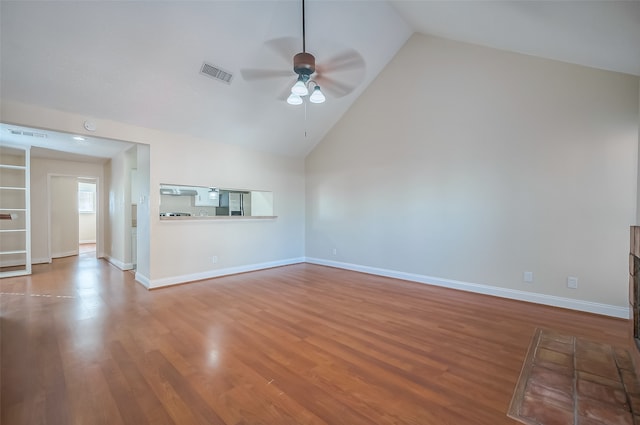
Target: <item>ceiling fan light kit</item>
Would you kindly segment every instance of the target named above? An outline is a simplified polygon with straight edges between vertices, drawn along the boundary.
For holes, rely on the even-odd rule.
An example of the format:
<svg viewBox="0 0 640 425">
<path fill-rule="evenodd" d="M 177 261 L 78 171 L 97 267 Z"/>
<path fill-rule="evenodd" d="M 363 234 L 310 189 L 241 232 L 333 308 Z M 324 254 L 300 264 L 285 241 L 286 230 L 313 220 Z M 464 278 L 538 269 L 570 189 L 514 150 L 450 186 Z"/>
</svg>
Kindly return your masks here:
<svg viewBox="0 0 640 425">
<path fill-rule="evenodd" d="M 292 93 L 291 93 L 287 99 L 287 103 L 291 105 L 299 105 L 303 103 L 303 101 L 302 97 L 296 94 Z"/>
<path fill-rule="evenodd" d="M 300 96 L 305 96 L 309 93 L 308 89 L 306 85 L 306 81 L 301 74 L 298 78 L 297 82 L 295 83 L 291 89 L 291 93 Z"/>
<path fill-rule="evenodd" d="M 309 99 L 310 103 L 323 103 L 326 99 L 319 86 L 316 84 L 312 93 Z"/>
<path fill-rule="evenodd" d="M 287 99 L 287 103 L 294 105 L 299 105 L 303 103 L 303 97 L 308 95 L 309 93 L 308 85 L 313 85 L 313 90 L 309 98 L 309 102 L 318 104 L 325 102 L 326 98 L 322 92 L 319 85 L 313 80 L 309 80 L 307 76 L 299 76 L 298 80 L 291 89 L 291 93 Z"/>
</svg>

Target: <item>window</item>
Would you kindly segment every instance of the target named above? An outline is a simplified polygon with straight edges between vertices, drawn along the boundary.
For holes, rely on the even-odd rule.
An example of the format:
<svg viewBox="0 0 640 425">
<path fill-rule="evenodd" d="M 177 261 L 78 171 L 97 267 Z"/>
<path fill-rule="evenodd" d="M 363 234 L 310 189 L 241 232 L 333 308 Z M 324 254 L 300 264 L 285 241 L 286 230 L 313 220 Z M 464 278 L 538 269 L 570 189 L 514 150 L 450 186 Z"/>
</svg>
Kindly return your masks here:
<svg viewBox="0 0 640 425">
<path fill-rule="evenodd" d="M 78 193 L 78 209 L 79 213 L 95 213 L 95 192 L 89 191 L 80 190 Z"/>
</svg>

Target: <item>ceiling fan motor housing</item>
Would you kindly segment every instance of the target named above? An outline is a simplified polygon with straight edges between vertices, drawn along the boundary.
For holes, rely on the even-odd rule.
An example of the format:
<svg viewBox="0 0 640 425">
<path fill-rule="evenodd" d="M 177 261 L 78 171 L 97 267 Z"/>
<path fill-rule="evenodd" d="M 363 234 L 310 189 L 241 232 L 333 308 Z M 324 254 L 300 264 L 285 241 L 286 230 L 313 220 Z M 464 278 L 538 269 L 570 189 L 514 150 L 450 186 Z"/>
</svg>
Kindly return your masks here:
<svg viewBox="0 0 640 425">
<path fill-rule="evenodd" d="M 300 75 L 308 76 L 312 75 L 315 71 L 315 57 L 309 53 L 303 52 L 295 55 L 293 61 L 294 67 L 293 65 L 294 72 Z"/>
</svg>

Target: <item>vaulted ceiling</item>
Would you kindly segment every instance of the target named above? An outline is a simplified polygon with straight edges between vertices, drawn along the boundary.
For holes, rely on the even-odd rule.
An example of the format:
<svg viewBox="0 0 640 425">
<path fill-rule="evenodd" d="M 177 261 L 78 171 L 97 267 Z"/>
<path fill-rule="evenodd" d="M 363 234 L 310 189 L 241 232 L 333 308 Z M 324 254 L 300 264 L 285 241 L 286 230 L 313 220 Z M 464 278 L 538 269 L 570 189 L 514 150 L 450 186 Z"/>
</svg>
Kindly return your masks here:
<svg viewBox="0 0 640 425">
<path fill-rule="evenodd" d="M 305 156 L 343 115 L 414 32 L 427 34 L 640 76 L 640 1 L 496 1 L 306 0 L 306 49 L 314 54 L 325 79 L 326 103 L 289 106 L 284 100 L 296 77 L 292 70 L 292 55 L 302 50 L 301 0 L 169 1 L 0 1 L 0 98 L 80 114 L 90 118 L 105 119 L 293 156 Z M 233 75 L 230 85 L 199 73 L 205 61 Z"/>
</svg>

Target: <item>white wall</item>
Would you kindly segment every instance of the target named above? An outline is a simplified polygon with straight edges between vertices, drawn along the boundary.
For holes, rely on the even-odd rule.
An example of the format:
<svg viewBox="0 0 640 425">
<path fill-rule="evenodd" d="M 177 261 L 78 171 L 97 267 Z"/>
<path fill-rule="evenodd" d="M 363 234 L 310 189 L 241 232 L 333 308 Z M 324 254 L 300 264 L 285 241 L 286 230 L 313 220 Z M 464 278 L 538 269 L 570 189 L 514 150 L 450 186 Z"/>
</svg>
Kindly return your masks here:
<svg viewBox="0 0 640 425">
<path fill-rule="evenodd" d="M 149 149 L 143 145 L 135 145 L 129 149 L 120 153 L 110 160 L 107 165 L 108 170 L 107 177 L 109 185 L 108 193 L 109 205 L 109 217 L 108 221 L 109 237 L 105 256 L 111 263 L 124 270 L 128 270 L 134 267 L 134 256 L 132 250 L 132 225 L 134 221 L 132 203 L 132 170 L 137 168 L 138 164 L 137 155 L 139 149 Z M 148 165 L 142 173 L 138 173 L 141 180 L 148 181 Z M 139 224 L 148 225 L 149 217 L 143 215 Z M 141 192 L 148 196 L 148 187 L 143 187 L 147 192 Z M 135 221 L 139 218 L 137 211 Z M 148 247 L 148 243 L 141 246 Z"/>
<path fill-rule="evenodd" d="M 407 273 L 434 281 L 479 284 L 627 308 L 627 279 L 628 229 L 635 219 L 637 179 L 638 119 L 638 77 L 630 76 L 415 34 L 362 96 L 306 159 L 306 257 L 345 266 L 355 265 Z M 566 284 L 567 276 L 579 277 L 579 289 L 570 291 Z M 534 283 L 523 284 L 523 271 L 534 272 Z"/>
<path fill-rule="evenodd" d="M 138 197 L 137 201 L 136 214 L 137 227 L 136 228 L 137 247 L 136 260 L 136 279 L 149 285 L 150 267 L 150 214 L 149 201 L 150 185 L 149 181 L 150 165 L 150 147 L 147 145 L 138 145 L 137 150 L 137 178 L 136 178 Z"/>
<path fill-rule="evenodd" d="M 79 213 L 79 238 L 78 243 L 96 243 L 96 213 Z"/>
<path fill-rule="evenodd" d="M 49 229 L 48 180 L 48 175 L 60 175 L 78 177 L 98 177 L 98 193 L 105 193 L 102 185 L 103 180 L 104 166 L 101 164 L 70 161 L 54 160 L 32 157 L 31 162 L 31 233 L 32 263 L 50 262 L 48 249 L 49 245 Z M 104 256 L 104 251 L 101 240 L 104 235 L 103 222 L 98 221 L 98 244 L 97 248 L 98 256 Z M 98 198 L 98 209 L 106 205 L 105 198 Z M 105 216 L 106 210 L 102 209 L 102 216 Z"/>
<path fill-rule="evenodd" d="M 110 160 L 106 167 L 109 169 L 108 176 L 108 215 L 109 243 L 105 249 L 105 258 L 121 269 L 132 269 L 130 254 L 130 197 L 129 180 L 127 177 L 129 172 L 129 164 L 127 152 L 122 152 Z"/>
<path fill-rule="evenodd" d="M 79 226 L 78 199 L 78 193 L 77 178 L 64 176 L 51 176 L 49 183 L 50 205 L 50 214 L 51 254 L 52 258 L 59 258 L 78 254 Z"/>
<path fill-rule="evenodd" d="M 284 157 L 202 140 L 193 140 L 187 143 L 183 140 L 177 150 L 175 143 L 151 145 L 151 237 L 152 274 L 157 278 L 168 278 L 175 274 L 196 274 L 218 269 L 241 268 L 248 265 L 294 261 L 300 261 L 304 256 L 304 160 Z M 159 221 L 159 183 L 165 183 L 272 191 L 274 199 L 274 213 L 278 218 L 271 220 L 259 220 L 175 222 Z M 218 263 L 213 265 L 212 256 L 218 257 Z M 176 166 L 176 157 L 180 157 L 180 166 Z"/>
<path fill-rule="evenodd" d="M 156 286 L 192 280 L 218 274 L 301 261 L 304 257 L 304 189 L 304 160 L 270 154 L 224 144 L 213 135 L 210 141 L 142 128 L 92 117 L 97 129 L 92 136 L 149 144 L 149 186 L 148 207 L 142 208 L 138 204 L 138 245 L 149 246 L 148 274 L 144 273 L 139 250 L 137 275 L 147 286 Z M 159 220 L 159 184 L 167 182 L 181 184 L 238 188 L 270 191 L 274 192 L 274 213 L 279 217 L 272 220 L 247 220 L 168 222 Z M 4 100 L 0 104 L 0 114 L 4 122 L 38 128 L 45 128 L 77 134 L 88 134 L 83 128 L 83 122 L 90 117 Z M 104 238 L 108 246 L 118 250 L 119 242 L 111 240 L 111 233 L 116 234 L 111 228 L 115 223 L 110 224 Z M 141 226 L 146 226 L 140 216 L 147 211 L 148 241 L 141 241 Z M 105 171 L 105 178 L 112 182 L 118 178 L 112 164 Z M 121 202 L 120 195 L 114 191 L 109 206 Z M 212 256 L 218 256 L 218 262 L 213 265 Z M 142 171 L 138 163 L 138 175 Z"/>
</svg>

